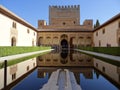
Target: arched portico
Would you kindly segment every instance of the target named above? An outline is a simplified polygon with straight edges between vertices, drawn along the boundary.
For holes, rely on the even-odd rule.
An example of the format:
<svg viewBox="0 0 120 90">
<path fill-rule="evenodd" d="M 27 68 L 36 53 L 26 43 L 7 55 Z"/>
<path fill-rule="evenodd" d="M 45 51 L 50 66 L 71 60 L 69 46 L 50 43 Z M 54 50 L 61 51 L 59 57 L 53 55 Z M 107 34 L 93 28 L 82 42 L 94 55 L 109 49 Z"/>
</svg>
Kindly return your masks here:
<svg viewBox="0 0 120 90">
<path fill-rule="evenodd" d="M 65 33 L 66 32 L 54 32 L 50 31 L 52 32 L 46 32 L 42 33 L 42 32 L 38 34 L 38 46 L 42 46 L 40 45 L 45 46 L 50 46 L 55 49 L 60 49 L 65 48 L 70 49 L 77 48 L 79 46 L 92 46 L 92 34 L 90 35 L 89 33 L 83 34 L 78 34 L 78 32 L 73 34 L 74 33 L 69 32 Z"/>
</svg>

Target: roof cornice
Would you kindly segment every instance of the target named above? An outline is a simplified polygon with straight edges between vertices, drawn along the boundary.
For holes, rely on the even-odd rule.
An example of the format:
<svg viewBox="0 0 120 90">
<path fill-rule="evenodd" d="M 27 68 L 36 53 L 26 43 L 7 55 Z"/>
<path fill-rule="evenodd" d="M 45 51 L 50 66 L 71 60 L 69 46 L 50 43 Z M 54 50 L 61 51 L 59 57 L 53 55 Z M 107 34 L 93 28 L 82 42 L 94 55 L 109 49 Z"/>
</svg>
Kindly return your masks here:
<svg viewBox="0 0 120 90">
<path fill-rule="evenodd" d="M 118 19 L 120 19 L 120 13 L 119 13 L 113 17 L 98 27 L 93 30 L 96 31 L 105 26 L 109 24 Z"/>
<path fill-rule="evenodd" d="M 18 22 L 24 25 L 29 28 L 34 29 L 32 30 L 37 31 L 37 29 L 23 19 L 18 16 L 6 8 L 1 5 L 0 6 L 0 13 Z"/>
</svg>

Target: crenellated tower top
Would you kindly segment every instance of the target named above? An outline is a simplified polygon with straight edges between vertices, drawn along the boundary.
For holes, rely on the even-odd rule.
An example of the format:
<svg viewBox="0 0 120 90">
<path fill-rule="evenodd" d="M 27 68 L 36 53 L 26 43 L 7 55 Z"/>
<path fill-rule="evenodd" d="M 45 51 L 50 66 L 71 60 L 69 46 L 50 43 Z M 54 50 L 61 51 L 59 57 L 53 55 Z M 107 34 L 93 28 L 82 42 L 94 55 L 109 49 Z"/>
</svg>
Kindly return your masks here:
<svg viewBox="0 0 120 90">
<path fill-rule="evenodd" d="M 80 8 L 80 5 L 71 5 L 65 6 L 67 5 L 63 6 L 56 6 L 52 5 L 54 6 L 49 6 L 49 8 L 53 8 L 62 9 L 68 9 L 72 8 L 75 9 L 73 8 L 78 9 Z"/>
<path fill-rule="evenodd" d="M 80 25 L 80 5 L 70 5 L 72 6 L 69 5 L 67 6 L 49 6 L 49 25 L 61 26 L 65 25 L 63 26 L 79 25 Z"/>
</svg>

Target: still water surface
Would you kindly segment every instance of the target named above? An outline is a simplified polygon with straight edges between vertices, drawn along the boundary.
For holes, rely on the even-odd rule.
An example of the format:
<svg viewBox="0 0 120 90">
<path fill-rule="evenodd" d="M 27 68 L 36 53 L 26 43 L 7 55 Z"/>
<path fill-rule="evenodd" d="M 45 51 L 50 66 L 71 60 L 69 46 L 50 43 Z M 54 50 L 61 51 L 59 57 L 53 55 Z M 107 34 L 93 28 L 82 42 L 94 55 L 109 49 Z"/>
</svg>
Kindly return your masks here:
<svg viewBox="0 0 120 90">
<path fill-rule="evenodd" d="M 83 54 L 79 52 L 73 51 L 53 51 L 47 54 L 30 59 L 13 65 L 7 67 L 7 89 L 16 90 L 38 90 L 42 88 L 44 84 L 46 84 L 47 83 L 52 72 L 60 68 L 62 69 L 66 68 L 70 70 L 70 71 L 74 73 L 77 83 L 81 86 L 82 90 L 119 90 L 120 88 L 120 64 L 119 62 L 115 62 L 113 61 L 112 63 L 104 60 L 97 59 L 93 57 Z M 2 67 L 0 70 L 0 77 L 1 75 L 0 82 L 0 89 L 4 88 L 4 70 Z"/>
</svg>

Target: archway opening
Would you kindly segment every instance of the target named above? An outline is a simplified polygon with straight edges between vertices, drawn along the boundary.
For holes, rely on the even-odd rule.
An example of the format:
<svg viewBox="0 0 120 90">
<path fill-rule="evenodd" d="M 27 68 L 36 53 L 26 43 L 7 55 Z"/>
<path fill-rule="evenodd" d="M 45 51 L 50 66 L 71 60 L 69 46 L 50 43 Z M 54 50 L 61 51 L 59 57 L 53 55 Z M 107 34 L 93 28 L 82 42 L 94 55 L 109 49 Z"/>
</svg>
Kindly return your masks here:
<svg viewBox="0 0 120 90">
<path fill-rule="evenodd" d="M 119 36 L 118 46 L 120 47 L 120 38 Z"/>
<path fill-rule="evenodd" d="M 41 46 L 43 43 L 43 37 L 39 37 L 38 42 L 38 46 Z"/>
<path fill-rule="evenodd" d="M 13 37 L 11 39 L 11 46 L 16 46 L 16 39 L 17 38 Z"/>
<path fill-rule="evenodd" d="M 61 41 L 61 45 L 62 49 L 68 49 L 68 43 L 66 39 L 64 39 Z"/>
</svg>

